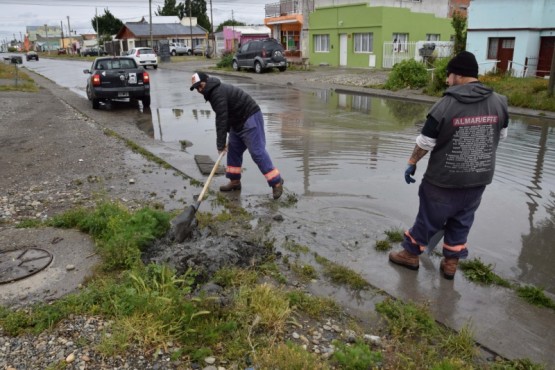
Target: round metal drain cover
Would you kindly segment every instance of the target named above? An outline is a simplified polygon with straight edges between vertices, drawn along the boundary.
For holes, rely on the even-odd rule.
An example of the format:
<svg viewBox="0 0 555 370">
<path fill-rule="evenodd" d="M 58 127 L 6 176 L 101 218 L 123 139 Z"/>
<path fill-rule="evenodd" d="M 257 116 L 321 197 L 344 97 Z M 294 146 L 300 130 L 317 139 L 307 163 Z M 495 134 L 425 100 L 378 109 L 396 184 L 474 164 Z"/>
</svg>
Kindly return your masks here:
<svg viewBox="0 0 555 370">
<path fill-rule="evenodd" d="M 27 249 L 14 250 L 0 253 L 0 284 L 8 283 L 28 277 L 44 269 L 49 265 L 53 258 L 52 254 L 45 250 L 36 248 L 25 248 Z"/>
</svg>

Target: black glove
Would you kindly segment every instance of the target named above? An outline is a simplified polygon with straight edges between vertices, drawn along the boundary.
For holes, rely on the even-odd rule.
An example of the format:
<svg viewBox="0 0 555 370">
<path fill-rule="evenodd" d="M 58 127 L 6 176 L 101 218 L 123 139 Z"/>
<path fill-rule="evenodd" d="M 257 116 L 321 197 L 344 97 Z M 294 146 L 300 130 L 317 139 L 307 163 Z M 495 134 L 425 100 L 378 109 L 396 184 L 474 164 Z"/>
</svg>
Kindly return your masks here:
<svg viewBox="0 0 555 370">
<path fill-rule="evenodd" d="M 409 184 L 414 183 L 417 181 L 415 179 L 410 176 L 413 176 L 415 174 L 416 168 L 416 164 L 408 164 L 404 174 L 406 183 Z"/>
</svg>

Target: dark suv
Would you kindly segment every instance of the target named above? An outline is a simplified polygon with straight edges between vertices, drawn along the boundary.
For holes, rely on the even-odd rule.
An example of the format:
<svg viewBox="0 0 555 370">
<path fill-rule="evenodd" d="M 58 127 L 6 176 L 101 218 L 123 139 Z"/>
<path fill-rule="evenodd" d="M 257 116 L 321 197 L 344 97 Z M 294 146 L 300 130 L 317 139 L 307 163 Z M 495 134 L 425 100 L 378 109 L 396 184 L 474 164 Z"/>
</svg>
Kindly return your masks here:
<svg viewBox="0 0 555 370">
<path fill-rule="evenodd" d="M 232 66 L 234 70 L 238 71 L 242 68 L 249 69 L 254 69 L 256 73 L 262 73 L 265 69 L 277 68 L 282 72 L 286 70 L 287 66 L 287 61 L 284 55 L 284 50 L 282 46 L 277 40 L 270 38 L 271 39 L 252 40 L 241 46 L 233 58 Z"/>
</svg>

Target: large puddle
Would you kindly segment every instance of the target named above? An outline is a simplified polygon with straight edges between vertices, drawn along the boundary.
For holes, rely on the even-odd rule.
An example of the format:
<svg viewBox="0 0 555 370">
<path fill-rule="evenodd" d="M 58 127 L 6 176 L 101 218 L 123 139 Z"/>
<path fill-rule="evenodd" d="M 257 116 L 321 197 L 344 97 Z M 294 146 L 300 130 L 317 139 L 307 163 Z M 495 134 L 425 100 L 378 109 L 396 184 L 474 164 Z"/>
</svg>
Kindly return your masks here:
<svg viewBox="0 0 555 370">
<path fill-rule="evenodd" d="M 339 94 L 333 91 L 306 92 L 247 83 L 235 79 L 221 78 L 243 88 L 251 94 L 261 106 L 266 122 L 267 147 L 276 165 L 283 174 L 287 191 L 297 195 L 299 202 L 296 208 L 282 211 L 303 226 L 284 231 L 335 259 L 339 263 L 350 264 L 349 258 L 372 258 L 374 241 L 384 238 L 383 231 L 392 228 L 405 228 L 411 225 L 417 210 L 417 185 L 406 185 L 403 178 L 404 167 L 430 105 L 362 95 Z M 505 278 L 542 287 L 555 295 L 554 251 L 555 221 L 555 154 L 549 145 L 555 138 L 553 121 L 512 115 L 508 139 L 500 144 L 495 180 L 486 191 L 469 239 L 470 257 L 478 257 L 495 268 L 495 272 Z M 216 157 L 214 115 L 209 104 L 196 92 L 190 93 L 179 83 L 179 93 L 169 94 L 152 109 L 152 126 L 141 127 L 155 139 L 168 142 L 184 141 L 186 152 Z M 243 177 L 243 197 L 266 196 L 269 190 L 251 159 L 246 153 Z M 422 160 L 416 175 L 419 180 L 425 171 L 426 160 Z M 352 250 L 364 250 L 353 254 Z"/>
</svg>

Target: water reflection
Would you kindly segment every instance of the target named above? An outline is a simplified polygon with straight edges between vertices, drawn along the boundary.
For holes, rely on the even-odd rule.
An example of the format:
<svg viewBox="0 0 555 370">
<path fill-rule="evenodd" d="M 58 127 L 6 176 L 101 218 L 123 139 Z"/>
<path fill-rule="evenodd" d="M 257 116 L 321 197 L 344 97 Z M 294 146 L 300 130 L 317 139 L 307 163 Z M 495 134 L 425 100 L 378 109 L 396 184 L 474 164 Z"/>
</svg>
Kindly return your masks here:
<svg viewBox="0 0 555 370">
<path fill-rule="evenodd" d="M 364 95 L 354 95 L 327 90 L 307 92 L 246 83 L 242 81 L 229 81 L 248 91 L 260 105 L 266 122 L 267 147 L 278 168 L 285 175 L 287 188 L 300 196 L 334 200 L 334 205 L 325 207 L 342 207 L 342 216 L 350 209 L 358 209 L 356 217 L 365 217 L 368 224 L 383 222 L 384 218 L 404 227 L 412 222 L 417 208 L 417 188 L 407 186 L 401 177 L 406 160 L 412 151 L 415 137 L 419 132 L 431 105 Z M 481 257 L 488 263 L 494 264 L 496 272 L 504 277 L 545 287 L 549 291 L 555 294 L 554 273 L 551 268 L 555 263 L 552 239 L 555 235 L 554 197 L 555 185 L 555 154 L 548 144 L 554 139 L 554 123 L 546 120 L 513 116 L 510 123 L 509 136 L 499 147 L 496 173 L 493 183 L 488 188 L 471 235 L 472 257 Z M 152 115 L 152 128 L 143 128 L 155 139 L 167 142 L 184 140 L 194 144 L 186 149 L 193 154 L 215 154 L 215 116 L 212 110 L 195 108 L 204 101 L 195 95 L 185 107 L 157 108 Z M 260 180 L 258 170 L 246 155 L 244 178 L 250 194 L 266 194 L 268 190 Z M 423 160 L 416 174 L 421 178 L 426 165 Z M 329 211 L 322 209 L 320 215 Z M 338 200 L 346 203 L 339 205 Z"/>
</svg>

